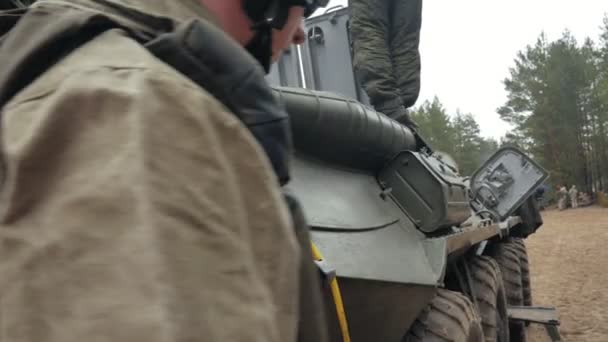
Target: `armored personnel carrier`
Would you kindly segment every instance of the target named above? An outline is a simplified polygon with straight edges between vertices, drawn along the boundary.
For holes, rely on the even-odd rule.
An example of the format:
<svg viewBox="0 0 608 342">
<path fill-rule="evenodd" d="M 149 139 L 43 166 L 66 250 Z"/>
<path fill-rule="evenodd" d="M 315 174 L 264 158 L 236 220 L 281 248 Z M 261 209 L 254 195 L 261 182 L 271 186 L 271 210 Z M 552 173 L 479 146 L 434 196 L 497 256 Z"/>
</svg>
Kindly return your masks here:
<svg viewBox="0 0 608 342">
<path fill-rule="evenodd" d="M 290 187 L 300 200 L 312 232 L 313 252 L 326 281 L 325 294 L 332 341 L 525 341 L 526 321 L 547 323 L 553 328 L 557 323 L 551 310 L 532 307 L 529 270 L 524 239 L 543 224 L 532 193 L 547 177 L 547 173 L 524 153 L 512 148 L 501 149 L 472 175 L 460 175 L 457 165 L 449 156 L 435 151 L 415 132 L 367 106 L 367 98 L 357 83 L 352 69 L 348 31 L 348 9 L 337 9 L 307 21 L 308 42 L 304 46 L 288 50 L 267 78 L 275 87 L 275 94 L 291 116 L 296 153 Z"/>
</svg>

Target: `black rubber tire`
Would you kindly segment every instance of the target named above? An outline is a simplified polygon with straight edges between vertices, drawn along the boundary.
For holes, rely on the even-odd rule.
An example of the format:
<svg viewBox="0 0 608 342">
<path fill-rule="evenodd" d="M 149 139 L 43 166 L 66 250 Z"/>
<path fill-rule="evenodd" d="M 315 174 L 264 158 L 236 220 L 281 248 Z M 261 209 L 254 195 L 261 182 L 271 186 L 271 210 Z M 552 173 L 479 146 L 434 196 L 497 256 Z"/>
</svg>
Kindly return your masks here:
<svg viewBox="0 0 608 342">
<path fill-rule="evenodd" d="M 490 254 L 496 261 L 499 265 L 503 280 L 508 305 L 517 306 L 523 306 L 523 291 L 521 265 L 519 254 L 519 250 L 515 243 L 511 241 L 506 241 L 492 245 L 490 249 Z M 510 338 L 512 342 L 526 342 L 526 327 L 524 323 L 520 322 L 509 322 Z"/>
<path fill-rule="evenodd" d="M 469 261 L 469 266 L 474 296 L 482 322 L 482 326 L 486 342 L 510 342 L 507 307 L 507 303 L 502 276 L 500 269 L 497 263 L 493 258 L 486 256 L 475 256 Z"/>
<path fill-rule="evenodd" d="M 481 320 L 473 305 L 469 299 L 460 293 L 442 289 L 438 289 L 437 295 L 415 321 L 408 331 L 402 342 L 483 342 L 484 338 L 481 324 Z"/>
<path fill-rule="evenodd" d="M 512 240 L 516 248 L 517 248 L 520 261 L 521 272 L 522 282 L 523 298 L 523 302 L 524 306 L 532 306 L 533 303 L 532 298 L 532 293 L 530 277 L 529 263 L 526 246 L 523 239 L 516 238 Z"/>
</svg>

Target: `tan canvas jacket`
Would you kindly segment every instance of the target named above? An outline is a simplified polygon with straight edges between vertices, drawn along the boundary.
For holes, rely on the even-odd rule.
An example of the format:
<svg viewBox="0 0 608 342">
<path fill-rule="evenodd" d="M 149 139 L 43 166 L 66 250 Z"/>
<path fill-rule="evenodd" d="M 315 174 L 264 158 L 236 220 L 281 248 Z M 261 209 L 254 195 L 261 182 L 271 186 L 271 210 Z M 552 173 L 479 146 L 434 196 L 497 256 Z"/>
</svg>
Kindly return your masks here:
<svg viewBox="0 0 608 342">
<path fill-rule="evenodd" d="M 82 45 L 20 91 L 2 108 L 1 151 L 5 173 L 0 194 L 0 340 L 13 342 L 128 341 L 294 341 L 296 334 L 298 303 L 298 248 L 288 212 L 267 158 L 245 126 L 211 95 L 154 57 L 118 28 L 105 32 Z M 208 16 L 197 1 L 125 0 L 46 0 L 35 5 L 36 15 L 52 17 L 56 12 L 99 11 L 128 23 L 124 10 L 134 9 L 178 21 L 194 17 L 208 20 Z M 2 69 L 10 67 L 0 54 Z"/>
</svg>

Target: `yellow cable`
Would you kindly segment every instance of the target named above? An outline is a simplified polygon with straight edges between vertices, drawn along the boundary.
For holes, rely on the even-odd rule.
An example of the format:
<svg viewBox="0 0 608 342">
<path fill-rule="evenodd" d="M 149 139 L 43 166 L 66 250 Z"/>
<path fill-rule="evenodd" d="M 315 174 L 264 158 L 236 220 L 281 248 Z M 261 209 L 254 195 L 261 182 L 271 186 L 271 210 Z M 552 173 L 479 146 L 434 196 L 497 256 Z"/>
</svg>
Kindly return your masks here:
<svg viewBox="0 0 608 342">
<path fill-rule="evenodd" d="M 316 261 L 321 261 L 323 258 L 320 252 L 316 246 L 312 241 L 311 244 L 311 245 L 313 257 Z"/>
<path fill-rule="evenodd" d="M 336 309 L 338 319 L 344 342 L 350 342 L 350 338 L 347 320 L 339 287 L 337 277 L 333 278 L 330 284 L 332 295 Z M 313 257 L 317 262 L 323 260 L 323 256 L 315 245 L 311 241 L 311 245 Z"/>
</svg>

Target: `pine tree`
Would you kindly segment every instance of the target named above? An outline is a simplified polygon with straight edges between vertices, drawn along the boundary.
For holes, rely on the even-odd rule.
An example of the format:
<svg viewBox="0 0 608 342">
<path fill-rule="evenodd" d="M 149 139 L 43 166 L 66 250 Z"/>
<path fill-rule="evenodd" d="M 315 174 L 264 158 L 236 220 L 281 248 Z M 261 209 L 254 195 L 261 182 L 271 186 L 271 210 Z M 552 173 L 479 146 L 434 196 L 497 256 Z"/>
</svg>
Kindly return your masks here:
<svg viewBox="0 0 608 342">
<path fill-rule="evenodd" d="M 542 33 L 533 46 L 526 46 L 524 50 L 517 54 L 514 67 L 510 69 L 510 76 L 504 82 L 508 95 L 508 100 L 498 111 L 502 119 L 514 125 L 516 130 L 505 137 L 501 143 L 516 145 L 529 152 L 549 170 L 555 183 L 577 184 L 579 188 L 589 191 L 596 191 L 607 183 L 606 167 L 608 163 L 606 153 L 608 128 L 606 118 L 606 111 L 608 104 L 608 16 L 605 20 L 599 50 L 591 40 L 587 39 L 580 46 L 570 32 L 566 30 L 560 39 L 549 43 Z"/>
<path fill-rule="evenodd" d="M 412 118 L 420 127 L 420 132 L 430 146 L 434 149 L 442 151 L 449 154 L 453 153 L 454 130 L 448 114 L 446 110 L 437 97 L 435 97 L 432 102 L 425 102 L 416 110 L 412 113 Z"/>
<path fill-rule="evenodd" d="M 498 142 L 492 139 L 483 139 L 480 135 L 479 125 L 471 114 L 464 114 L 457 112 L 453 119 L 447 112 L 445 108 L 436 96 L 432 102 L 425 102 L 419 108 L 414 110 L 412 114 L 413 119 L 420 125 L 419 132 L 434 150 L 446 153 L 453 157 L 458 165 L 462 175 L 469 175 L 479 167 L 498 147 Z"/>
<path fill-rule="evenodd" d="M 479 167 L 480 161 L 480 152 L 481 140 L 479 126 L 471 114 L 463 114 L 458 111 L 453 121 L 455 136 L 455 153 L 454 157 L 459 164 L 461 173 L 464 175 L 468 175 L 474 172 Z"/>
</svg>

